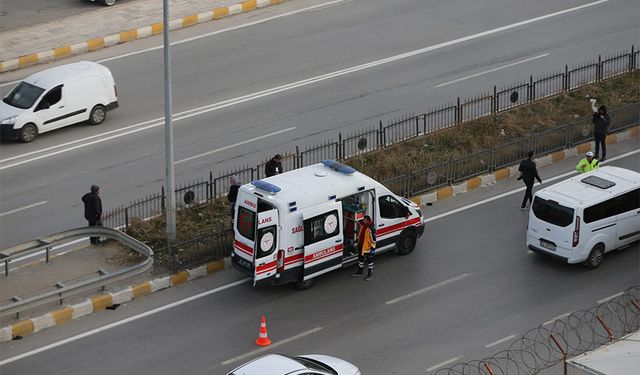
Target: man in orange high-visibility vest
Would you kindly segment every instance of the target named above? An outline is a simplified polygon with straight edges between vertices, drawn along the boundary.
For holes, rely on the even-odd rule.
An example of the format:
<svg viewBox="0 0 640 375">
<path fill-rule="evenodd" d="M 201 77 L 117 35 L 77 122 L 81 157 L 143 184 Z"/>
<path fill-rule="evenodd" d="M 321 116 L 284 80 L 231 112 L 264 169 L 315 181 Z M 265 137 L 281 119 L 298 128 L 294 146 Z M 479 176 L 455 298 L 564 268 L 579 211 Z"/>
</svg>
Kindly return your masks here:
<svg viewBox="0 0 640 375">
<path fill-rule="evenodd" d="M 358 259 L 358 270 L 352 274 L 353 277 L 363 275 L 365 262 L 366 261 L 368 268 L 368 272 L 365 281 L 368 281 L 372 279 L 373 264 L 373 260 L 376 244 L 375 229 L 371 217 L 367 215 L 363 219 L 359 224 L 360 227 L 358 233 L 358 241 L 357 245 L 359 250 Z"/>
</svg>

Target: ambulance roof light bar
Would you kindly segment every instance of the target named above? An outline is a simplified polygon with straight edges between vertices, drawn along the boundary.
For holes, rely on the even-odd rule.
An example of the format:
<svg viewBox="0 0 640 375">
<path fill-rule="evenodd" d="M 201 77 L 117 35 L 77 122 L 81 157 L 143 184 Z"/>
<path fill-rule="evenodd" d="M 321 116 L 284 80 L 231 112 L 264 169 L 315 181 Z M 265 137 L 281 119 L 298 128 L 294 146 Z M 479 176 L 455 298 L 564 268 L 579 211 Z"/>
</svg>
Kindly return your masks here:
<svg viewBox="0 0 640 375">
<path fill-rule="evenodd" d="M 275 185 L 265 181 L 259 180 L 254 180 L 250 182 L 253 186 L 257 188 L 267 192 L 271 194 L 275 194 L 281 191 L 281 188 Z"/>
<path fill-rule="evenodd" d="M 327 167 L 333 170 L 343 174 L 350 175 L 356 172 L 356 170 L 355 169 L 351 167 L 331 159 L 328 159 L 321 162 Z"/>
</svg>

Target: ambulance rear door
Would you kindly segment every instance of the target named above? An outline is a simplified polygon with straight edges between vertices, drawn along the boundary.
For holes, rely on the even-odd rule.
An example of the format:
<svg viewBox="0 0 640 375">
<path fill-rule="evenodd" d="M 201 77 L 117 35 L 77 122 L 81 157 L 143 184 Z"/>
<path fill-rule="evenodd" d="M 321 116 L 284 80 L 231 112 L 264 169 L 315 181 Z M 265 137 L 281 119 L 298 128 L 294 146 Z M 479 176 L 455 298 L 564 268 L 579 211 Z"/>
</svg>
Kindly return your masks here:
<svg viewBox="0 0 640 375">
<path fill-rule="evenodd" d="M 344 247 L 343 240 L 343 232 L 342 206 L 340 202 L 330 201 L 320 207 L 314 207 L 303 211 L 304 241 L 304 271 L 303 280 L 305 281 L 319 275 L 341 267 Z"/>
<path fill-rule="evenodd" d="M 258 213 L 257 222 L 256 237 L 254 252 L 254 284 L 261 280 L 274 276 L 276 274 L 277 258 L 277 250 L 280 243 L 278 225 L 278 209 L 271 210 Z"/>
</svg>

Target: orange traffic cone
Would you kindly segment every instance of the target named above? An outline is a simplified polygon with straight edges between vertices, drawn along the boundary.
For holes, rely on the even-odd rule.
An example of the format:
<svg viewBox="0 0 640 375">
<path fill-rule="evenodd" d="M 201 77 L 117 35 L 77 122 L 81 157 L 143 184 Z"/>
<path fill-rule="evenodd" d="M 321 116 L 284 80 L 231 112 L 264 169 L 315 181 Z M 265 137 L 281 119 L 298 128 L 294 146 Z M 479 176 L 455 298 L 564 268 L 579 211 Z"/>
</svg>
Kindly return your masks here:
<svg viewBox="0 0 640 375">
<path fill-rule="evenodd" d="M 263 314 L 261 321 L 259 333 L 259 337 L 256 340 L 256 344 L 260 346 L 267 346 L 271 344 L 271 340 L 268 338 L 267 334 L 266 325 L 266 321 L 264 316 Z"/>
</svg>

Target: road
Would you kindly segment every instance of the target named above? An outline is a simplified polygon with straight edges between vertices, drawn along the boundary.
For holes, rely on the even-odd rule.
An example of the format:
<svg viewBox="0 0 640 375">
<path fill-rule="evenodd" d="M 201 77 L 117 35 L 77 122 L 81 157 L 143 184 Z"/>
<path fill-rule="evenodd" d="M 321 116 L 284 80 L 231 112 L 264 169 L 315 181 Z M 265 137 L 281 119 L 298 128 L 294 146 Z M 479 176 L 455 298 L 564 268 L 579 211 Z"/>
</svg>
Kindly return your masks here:
<svg viewBox="0 0 640 375">
<path fill-rule="evenodd" d="M 547 321 L 566 313 L 591 307 L 599 301 L 640 283 L 640 249 L 637 243 L 624 251 L 609 253 L 600 268 L 590 271 L 579 265 L 568 265 L 528 252 L 524 244 L 527 214 L 518 209 L 523 192 L 520 182 L 510 180 L 436 204 L 427 209 L 427 231 L 412 254 L 404 257 L 389 253 L 376 258 L 374 280 L 366 283 L 350 276 L 350 268 L 322 276 L 311 290 L 302 292 L 286 287 L 254 289 L 233 269 L 129 303 L 115 311 L 109 311 L 0 346 L 0 371 L 16 375 L 46 372 L 53 375 L 132 373 L 151 374 L 223 374 L 244 361 L 264 353 L 320 353 L 334 355 L 356 363 L 365 374 L 419 374 L 450 360 L 467 361 L 484 358 L 505 348 L 514 338 Z M 612 156 L 609 164 L 639 170 L 637 146 L 628 142 L 617 146 L 613 155 L 634 152 L 626 157 Z M 568 160 L 539 170 L 547 186 L 561 178 L 574 163 Z M 267 329 L 273 345 L 257 350 L 255 343 L 261 314 L 267 316 Z"/>
<path fill-rule="evenodd" d="M 409 113 L 419 113 L 451 101 L 457 96 L 470 96 L 529 77 L 560 69 L 565 63 L 577 63 L 630 48 L 640 30 L 635 14 L 636 2 L 624 0 L 588 2 L 567 1 L 509 2 L 499 0 L 428 3 L 414 0 L 376 1 L 338 1 L 308 10 L 322 1 L 302 0 L 273 8 L 267 13 L 272 19 L 262 22 L 249 15 L 236 17 L 219 25 L 211 23 L 175 32 L 172 54 L 175 139 L 176 181 L 184 183 L 241 166 L 254 164 L 275 153 L 309 145 L 337 136 L 338 130 L 347 133 Z M 164 177 L 162 110 L 162 58 L 159 38 L 150 38 L 80 57 L 102 60 L 115 74 L 121 107 L 110 113 L 106 122 L 98 127 L 79 125 L 45 134 L 32 144 L 3 143 L 0 152 L 0 181 L 1 247 L 84 224 L 79 197 L 93 184 L 101 185 L 103 204 L 107 209 L 160 190 Z M 3 75 L 2 79 L 11 81 L 39 68 Z M 5 94 L 15 82 L 0 87 Z"/>
</svg>

